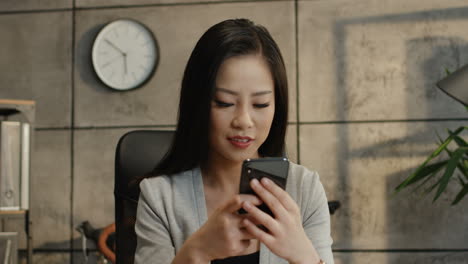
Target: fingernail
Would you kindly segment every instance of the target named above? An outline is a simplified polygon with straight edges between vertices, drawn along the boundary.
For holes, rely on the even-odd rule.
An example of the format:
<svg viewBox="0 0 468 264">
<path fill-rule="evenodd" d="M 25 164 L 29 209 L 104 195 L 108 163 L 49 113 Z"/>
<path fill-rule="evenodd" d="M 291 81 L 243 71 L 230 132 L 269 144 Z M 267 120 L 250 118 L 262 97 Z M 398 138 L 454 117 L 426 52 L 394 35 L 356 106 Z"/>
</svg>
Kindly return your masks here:
<svg viewBox="0 0 468 264">
<path fill-rule="evenodd" d="M 261 180 L 264 185 L 268 185 L 272 182 L 267 178 L 265 177 L 261 179 Z"/>
<path fill-rule="evenodd" d="M 252 206 L 249 202 L 245 202 L 244 204 L 244 208 L 248 209 L 252 207 Z"/>
<path fill-rule="evenodd" d="M 258 185 L 259 184 L 258 180 L 254 178 L 254 179 L 251 180 L 252 184 L 254 185 Z"/>
</svg>

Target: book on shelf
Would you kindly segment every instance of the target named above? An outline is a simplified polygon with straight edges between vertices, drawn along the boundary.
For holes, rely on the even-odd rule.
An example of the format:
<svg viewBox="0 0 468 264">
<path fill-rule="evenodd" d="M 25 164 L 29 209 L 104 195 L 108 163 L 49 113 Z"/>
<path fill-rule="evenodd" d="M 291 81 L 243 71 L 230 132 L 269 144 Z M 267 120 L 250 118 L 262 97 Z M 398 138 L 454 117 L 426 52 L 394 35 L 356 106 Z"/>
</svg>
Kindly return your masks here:
<svg viewBox="0 0 468 264">
<path fill-rule="evenodd" d="M 29 188 L 30 166 L 30 124 L 25 122 L 21 123 L 21 164 L 20 193 L 21 197 L 20 198 L 20 209 L 29 210 Z"/>
<path fill-rule="evenodd" d="M 18 233 L 16 232 L 0 232 L 0 263 L 3 264 L 15 264 L 17 263 L 18 249 Z"/>
<path fill-rule="evenodd" d="M 30 150 L 30 126 L 27 122 L 11 121 L 0 121 L 0 210 L 7 211 L 25 209 L 29 209 L 29 180 L 30 164 L 29 160 Z"/>
</svg>

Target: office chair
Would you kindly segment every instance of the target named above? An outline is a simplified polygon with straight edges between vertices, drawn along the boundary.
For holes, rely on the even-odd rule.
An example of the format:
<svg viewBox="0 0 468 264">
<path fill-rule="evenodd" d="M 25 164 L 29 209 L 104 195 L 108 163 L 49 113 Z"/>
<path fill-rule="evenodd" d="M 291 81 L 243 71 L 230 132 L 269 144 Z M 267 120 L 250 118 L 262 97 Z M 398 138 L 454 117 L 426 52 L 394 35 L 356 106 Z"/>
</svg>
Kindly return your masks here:
<svg viewBox="0 0 468 264">
<path fill-rule="evenodd" d="M 136 236 L 134 228 L 136 217 L 137 204 L 140 192 L 136 178 L 144 175 L 151 171 L 163 157 L 167 151 L 171 143 L 174 131 L 162 131 L 138 130 L 126 133 L 120 139 L 117 145 L 115 163 L 115 184 L 114 189 L 115 207 L 116 240 L 115 251 L 117 264 L 133 264 L 136 247 Z"/>
<path fill-rule="evenodd" d="M 116 258 L 116 264 L 133 264 L 136 247 L 136 236 L 134 228 L 136 217 L 137 204 L 140 192 L 139 187 L 135 179 L 150 172 L 163 157 L 169 148 L 173 137 L 174 131 L 162 131 L 138 130 L 126 133 L 119 140 L 116 151 L 115 166 L 115 186 L 114 190 L 115 202 L 115 216 L 116 244 L 115 252 Z M 340 206 L 339 201 L 328 201 L 330 214 L 333 214 Z"/>
</svg>

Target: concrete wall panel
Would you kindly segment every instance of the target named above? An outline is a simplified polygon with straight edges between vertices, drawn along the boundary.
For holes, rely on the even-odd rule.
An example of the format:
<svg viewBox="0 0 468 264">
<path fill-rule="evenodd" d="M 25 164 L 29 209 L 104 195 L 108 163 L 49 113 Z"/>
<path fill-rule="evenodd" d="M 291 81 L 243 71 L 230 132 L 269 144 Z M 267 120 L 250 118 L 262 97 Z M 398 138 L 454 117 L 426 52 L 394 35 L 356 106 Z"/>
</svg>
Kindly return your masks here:
<svg viewBox="0 0 468 264">
<path fill-rule="evenodd" d="M 93 252 L 88 255 L 87 258 L 87 262 L 82 252 L 74 252 L 71 254 L 72 256 L 73 263 L 81 263 L 98 264 L 102 262 L 102 255 L 97 252 Z"/>
<path fill-rule="evenodd" d="M 454 128 L 464 123 L 446 122 L 453 118 L 466 118 L 466 110 L 435 88 L 434 83 L 445 75 L 445 68 L 453 70 L 468 62 L 468 8 L 465 0 L 442 1 L 438 0 L 316 0 L 298 0 L 298 32 L 296 36 L 296 1 L 158 0 L 60 0 L 20 1 L 4 0 L 0 4 L 0 98 L 37 100 L 36 124 L 40 129 L 36 133 L 33 163 L 32 199 L 34 235 L 35 263 L 80 263 L 84 261 L 81 251 L 68 252 L 73 237 L 73 249 L 81 249 L 81 238 L 73 228 L 87 219 L 97 228 L 113 223 L 114 207 L 113 186 L 115 149 L 118 138 L 133 126 L 152 125 L 175 125 L 179 90 L 183 71 L 193 46 L 204 31 L 213 24 L 227 18 L 246 17 L 267 27 L 279 44 L 286 62 L 290 88 L 290 123 L 286 140 L 288 158 L 319 172 L 329 199 L 342 201 L 342 207 L 331 217 L 334 249 L 345 251 L 335 252 L 335 263 L 465 263 L 468 256 L 463 252 L 436 250 L 466 248 L 467 199 L 454 208 L 449 205 L 460 188 L 455 182 L 449 184 L 449 193 L 432 205 L 432 195 L 423 198 L 406 190 L 396 196 L 392 195 L 394 187 L 415 169 L 435 146 L 435 130 L 444 135 L 443 127 Z M 136 90 L 122 93 L 110 91 L 98 81 L 91 66 L 90 55 L 93 39 L 106 22 L 123 17 L 138 19 L 152 30 L 159 42 L 161 57 L 157 71 L 149 83 Z M 296 94 L 296 37 L 299 41 L 299 99 Z M 412 122 L 407 119 L 443 119 L 438 122 Z M 7 227 L 21 229 L 22 223 L 12 221 Z M 97 263 L 97 257 L 91 252 L 89 263 Z M 378 122 L 348 123 L 355 120 L 374 120 Z M 20 238 L 20 246 L 24 248 L 26 239 Z M 74 147 L 70 138 L 74 128 Z M 387 120 L 401 120 L 401 122 L 381 122 Z M 73 185 L 73 198 L 69 194 Z"/>
<path fill-rule="evenodd" d="M 35 253 L 34 256 L 34 263 L 37 264 L 59 264 L 70 263 L 70 255 L 67 253 L 44 253 L 40 252 L 42 253 Z M 76 262 L 74 263 L 78 263 L 80 262 Z"/>
<path fill-rule="evenodd" d="M 114 222 L 114 172 L 115 152 L 118 141 L 120 137 L 132 129 L 104 129 L 102 130 L 79 130 L 75 132 L 75 153 L 73 203 L 73 226 L 77 226 L 84 221 L 88 221 L 96 228 L 102 228 Z M 81 248 L 81 241 L 77 238 L 81 237 L 77 231 L 73 233 L 75 240 L 74 248 Z"/>
<path fill-rule="evenodd" d="M 67 8 L 72 8 L 72 0 L 39 0 L 41 1 L 35 0 L 2 0 L 0 3 L 0 12 L 11 11 L 41 10 L 60 9 Z"/>
<path fill-rule="evenodd" d="M 288 127 L 286 137 L 286 153 L 289 160 L 296 163 L 298 162 L 297 147 L 297 125 L 288 125 Z"/>
<path fill-rule="evenodd" d="M 266 26 L 278 42 L 286 61 L 291 89 L 290 110 L 290 120 L 295 121 L 295 89 L 294 16 L 294 6 L 292 2 L 276 2 L 272 3 L 238 3 L 188 6 L 171 6 L 144 8 L 135 8 L 104 10 L 89 10 L 77 12 L 76 46 L 77 64 L 75 75 L 76 126 L 121 126 L 175 124 L 176 119 L 180 85 L 184 67 L 196 42 L 203 32 L 212 25 L 226 18 L 246 17 Z M 158 68 L 152 79 L 144 86 L 135 90 L 124 92 L 114 92 L 103 86 L 94 75 L 90 59 L 90 53 L 93 40 L 101 26 L 111 20 L 121 17 L 129 17 L 140 21 L 149 27 L 154 33 L 159 43 L 161 56 Z"/>
<path fill-rule="evenodd" d="M 229 1 L 223 0 L 139 0 L 138 2 L 134 1 L 120 0 L 76 0 L 76 7 L 94 7 L 117 6 L 133 6 L 137 5 L 160 4 L 182 4 L 207 3 Z"/>
<path fill-rule="evenodd" d="M 448 193 L 442 196 L 436 203 L 432 204 L 433 193 L 423 198 L 407 189 L 397 195 L 393 195 L 395 187 L 414 171 L 436 147 L 436 131 L 445 136 L 444 128 L 455 128 L 463 124 L 458 123 L 444 122 L 425 123 L 421 122 L 405 123 L 336 124 L 312 125 L 301 125 L 300 130 L 301 161 L 305 166 L 318 171 L 327 192 L 328 200 L 340 200 L 343 206 L 332 217 L 332 236 L 335 240 L 334 249 L 356 249 L 463 248 L 467 241 L 466 239 L 468 216 L 468 203 L 466 199 L 456 206 L 449 206 L 461 188 L 456 180 L 449 184 Z"/>
<path fill-rule="evenodd" d="M 435 87 L 435 82 L 445 76 L 445 68 L 455 70 L 468 62 L 468 36 L 464 33 L 468 25 L 468 9 L 464 0 L 445 1 L 431 0 L 424 1 L 406 0 L 387 1 L 371 0 L 348 1 L 338 0 L 328 1 L 300 1 L 298 17 L 299 35 L 300 121 L 364 120 L 416 119 L 466 117 L 465 109 Z"/>
<path fill-rule="evenodd" d="M 0 70 L 1 74 L 0 83 L 0 98 L 36 100 L 36 127 L 63 127 L 70 126 L 71 114 L 71 62 L 72 28 L 72 12 L 50 12 L 48 13 L 36 13 L 5 15 L 0 15 L 0 33 L 1 37 L 0 46 Z"/>
<path fill-rule="evenodd" d="M 71 131 L 63 130 L 65 131 L 36 131 L 35 134 L 34 150 L 32 162 L 31 195 L 31 201 L 33 228 L 34 247 L 44 249 L 66 249 L 70 247 L 71 199 L 71 149 Z"/>
</svg>

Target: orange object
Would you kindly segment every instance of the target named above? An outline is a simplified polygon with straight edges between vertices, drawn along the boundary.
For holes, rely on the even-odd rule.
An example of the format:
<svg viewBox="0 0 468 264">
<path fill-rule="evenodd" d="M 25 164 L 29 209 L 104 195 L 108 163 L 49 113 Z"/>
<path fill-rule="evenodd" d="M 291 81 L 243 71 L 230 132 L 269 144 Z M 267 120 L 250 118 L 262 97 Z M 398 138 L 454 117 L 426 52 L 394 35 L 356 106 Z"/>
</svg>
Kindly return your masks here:
<svg viewBox="0 0 468 264">
<path fill-rule="evenodd" d="M 114 223 L 104 228 L 99 237 L 98 244 L 98 248 L 101 253 L 110 261 L 114 264 L 115 264 L 116 260 L 116 257 L 114 251 L 113 251 L 107 246 L 106 241 L 108 237 L 110 234 L 115 232 L 116 228 L 115 223 Z"/>
</svg>

